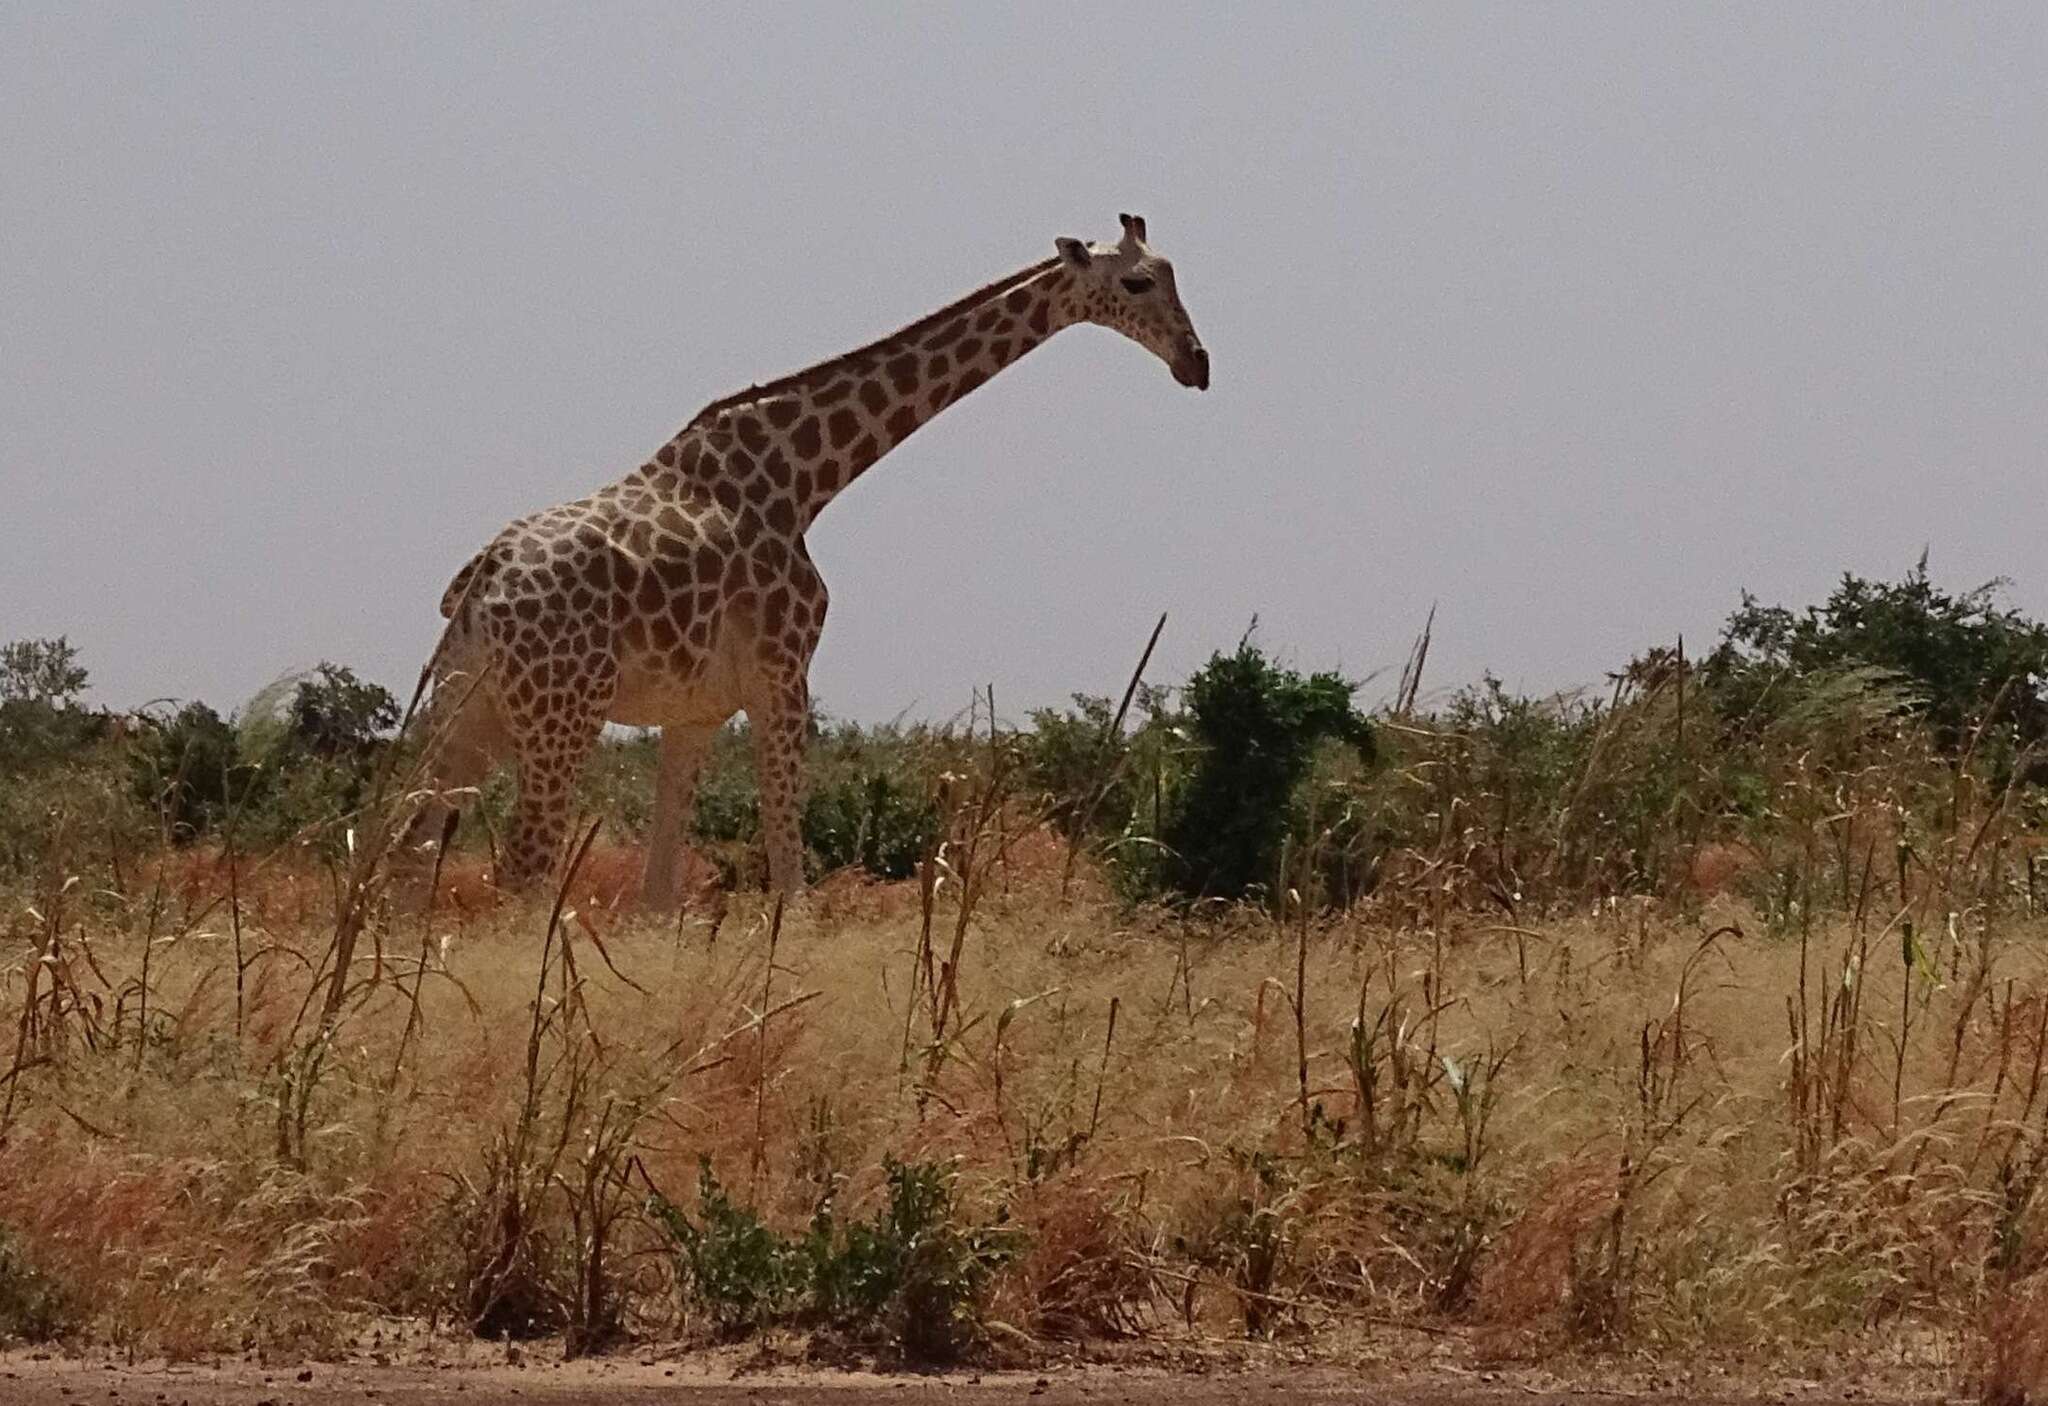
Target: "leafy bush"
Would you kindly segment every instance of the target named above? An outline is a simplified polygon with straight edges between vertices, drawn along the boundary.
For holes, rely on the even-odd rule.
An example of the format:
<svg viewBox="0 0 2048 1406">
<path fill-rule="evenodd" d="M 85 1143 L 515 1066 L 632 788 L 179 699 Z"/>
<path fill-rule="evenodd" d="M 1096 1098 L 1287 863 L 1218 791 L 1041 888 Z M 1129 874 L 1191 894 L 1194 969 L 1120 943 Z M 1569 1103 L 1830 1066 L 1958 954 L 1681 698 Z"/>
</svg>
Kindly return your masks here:
<svg viewBox="0 0 2048 1406">
<path fill-rule="evenodd" d="M 27 639 L 0 645 L 0 700 L 36 702 L 55 707 L 71 703 L 86 689 L 89 673 L 78 661 L 77 652 L 64 635 L 53 639 Z"/>
<path fill-rule="evenodd" d="M 912 875 L 940 825 L 938 810 L 929 792 L 915 793 L 884 770 L 875 770 L 834 779 L 829 785 L 811 788 L 802 822 L 806 847 L 821 873 L 856 865 L 878 878 L 899 879 Z"/>
<path fill-rule="evenodd" d="M 1746 591 L 1705 671 L 1725 713 L 1732 716 L 1771 712 L 1766 695 L 1788 676 L 1810 676 L 1868 666 L 1895 674 L 1911 687 L 1910 711 L 1928 719 L 1942 748 L 1959 752 L 1996 701 L 1996 724 L 2020 747 L 2048 742 L 2048 627 L 1996 605 L 2001 579 L 1952 595 L 1931 583 L 1924 558 L 1898 583 L 1873 582 L 1846 573 L 1824 604 L 1797 613 L 1783 606 L 1763 606 Z"/>
<path fill-rule="evenodd" d="M 399 721 L 400 710 L 396 698 L 381 686 L 359 680 L 350 669 L 322 661 L 309 677 L 298 681 L 284 719 L 291 744 L 311 755 L 328 759 L 363 758 L 375 752 L 384 738 Z"/>
<path fill-rule="evenodd" d="M 1069 710 L 1041 709 L 1031 713 L 1032 729 L 1020 737 L 1018 752 L 1027 782 L 1048 800 L 1048 820 L 1071 841 L 1122 840 L 1143 820 L 1158 820 L 1151 812 L 1154 779 L 1160 779 L 1179 743 L 1172 720 L 1169 689 L 1142 684 L 1134 700 L 1141 723 L 1125 732 L 1116 729 L 1116 709 L 1109 698 L 1076 693 Z"/>
<path fill-rule="evenodd" d="M 1374 729 L 1351 703 L 1356 687 L 1332 672 L 1304 676 L 1273 664 L 1246 638 L 1232 655 L 1215 654 L 1183 690 L 1187 729 L 1199 747 L 1191 772 L 1175 794 L 1160 837 L 1166 848 L 1153 871 L 1156 888 L 1187 898 L 1239 898 L 1274 879 L 1289 826 L 1290 807 L 1323 741 L 1341 741 L 1369 761 L 1374 751 Z"/>
<path fill-rule="evenodd" d="M 208 705 L 192 701 L 151 727 L 131 754 L 137 798 L 161 816 L 167 834 L 175 842 L 187 842 L 215 829 L 249 798 L 252 789 L 265 779 L 256 769 L 243 761 L 235 729 Z"/>
<path fill-rule="evenodd" d="M 0 646 L 0 878 L 33 872 L 60 854 L 73 864 L 80 849 L 111 858 L 114 868 L 155 830 L 131 797 L 117 719 L 79 703 L 89 677 L 66 638 L 48 640 L 24 640 Z"/>
<path fill-rule="evenodd" d="M 390 728 L 399 720 L 396 698 L 380 686 L 361 681 L 348 668 L 323 662 L 308 676 L 298 679 L 281 707 L 267 690 L 238 727 L 203 703 L 191 702 L 155 722 L 132 752 L 134 784 L 140 798 L 160 814 L 173 840 L 186 843 L 235 822 L 241 843 L 278 844 L 355 810 L 362 802 Z"/>
<path fill-rule="evenodd" d="M 814 1275 L 813 1300 L 826 1319 L 858 1328 L 881 1322 L 906 1354 L 924 1360 L 943 1361 L 955 1359 L 977 1339 L 991 1274 L 1017 1254 L 1020 1236 L 998 1225 L 961 1230 L 954 1217 L 952 1169 L 938 1164 L 904 1164 L 887 1159 L 888 1204 L 872 1222 L 848 1224 L 835 1249 L 818 1261 Z M 831 1228 L 827 1213 L 820 1216 L 813 1241 L 829 1243 Z"/>
<path fill-rule="evenodd" d="M 816 722 L 807 755 L 806 803 L 801 825 L 809 869 L 815 875 L 854 865 L 879 878 L 898 879 L 912 875 L 941 825 L 936 798 L 937 778 L 966 746 L 944 729 L 829 724 Z M 760 831 L 758 789 L 748 725 L 741 721 L 724 727 L 698 782 L 695 833 L 698 839 L 722 851 L 733 869 L 750 857 Z"/>
<path fill-rule="evenodd" d="M 1134 807 L 1133 782 L 1122 764 L 1129 750 L 1129 739 L 1113 730 L 1116 709 L 1109 698 L 1076 693 L 1071 710 L 1039 709 L 1031 714 L 1033 729 L 1023 741 L 1022 758 L 1028 780 L 1050 800 L 1049 821 L 1069 839 L 1084 839 L 1083 827 L 1101 817 L 1128 818 Z"/>
<path fill-rule="evenodd" d="M 735 1205 L 715 1177 L 708 1156 L 700 1161 L 698 1207 L 699 1222 L 693 1222 L 670 1202 L 656 1196 L 648 1209 L 676 1243 L 684 1293 L 706 1312 L 719 1339 L 732 1339 L 792 1315 L 807 1291 L 817 1257 L 808 1241 L 787 1239 L 766 1226 L 752 1211 Z"/>
<path fill-rule="evenodd" d="M 648 1210 L 676 1244 L 684 1292 L 707 1313 L 718 1336 L 729 1338 L 785 1321 L 832 1327 L 865 1339 L 880 1335 L 913 1359 L 953 1361 L 978 1340 L 991 1276 L 1019 1250 L 1019 1234 L 999 1225 L 963 1229 L 956 1223 L 952 1170 L 944 1165 L 885 1162 L 889 1200 L 872 1220 L 840 1224 L 823 1208 L 803 1236 L 780 1236 L 750 1211 L 734 1205 L 705 1160 L 700 1165 L 698 1222 L 657 1196 Z"/>
</svg>

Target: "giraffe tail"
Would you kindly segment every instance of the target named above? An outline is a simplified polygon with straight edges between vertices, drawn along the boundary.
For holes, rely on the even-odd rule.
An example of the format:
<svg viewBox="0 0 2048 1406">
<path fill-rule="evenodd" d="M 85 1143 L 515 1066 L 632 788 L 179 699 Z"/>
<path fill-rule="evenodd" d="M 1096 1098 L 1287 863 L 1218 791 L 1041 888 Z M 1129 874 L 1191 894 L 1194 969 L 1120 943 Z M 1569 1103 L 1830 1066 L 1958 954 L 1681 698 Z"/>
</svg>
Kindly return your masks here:
<svg viewBox="0 0 2048 1406">
<path fill-rule="evenodd" d="M 456 574 L 444 592 L 439 608 L 442 616 L 452 621 L 473 588 L 487 578 L 491 554 L 487 548 L 472 556 Z"/>
<path fill-rule="evenodd" d="M 410 727 L 425 702 L 432 705 L 443 683 L 444 667 L 450 658 L 460 654 L 460 641 L 468 635 L 466 609 L 470 598 L 478 588 L 489 580 L 496 563 L 492 547 L 487 547 L 470 558 L 456 574 L 444 592 L 439 610 L 446 622 L 424 666 L 400 727 L 401 734 Z M 479 680 L 473 678 L 468 686 L 473 689 Z"/>
<path fill-rule="evenodd" d="M 467 635 L 466 607 L 472 595 L 491 578 L 497 563 L 494 543 L 472 556 L 456 574 L 444 592 L 440 605 L 440 613 L 447 621 L 423 670 L 422 682 L 438 677 L 442 665 L 456 645 L 458 638 Z"/>
</svg>

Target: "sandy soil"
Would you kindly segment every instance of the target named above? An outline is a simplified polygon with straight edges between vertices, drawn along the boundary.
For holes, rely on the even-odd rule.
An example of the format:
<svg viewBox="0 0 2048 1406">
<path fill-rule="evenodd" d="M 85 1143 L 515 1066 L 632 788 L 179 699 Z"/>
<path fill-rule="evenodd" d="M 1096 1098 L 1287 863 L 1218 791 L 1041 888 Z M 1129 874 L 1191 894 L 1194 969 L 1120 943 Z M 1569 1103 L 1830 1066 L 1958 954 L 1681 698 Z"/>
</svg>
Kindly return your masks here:
<svg viewBox="0 0 2048 1406">
<path fill-rule="evenodd" d="M 1064 1401 L 1123 1406 L 1236 1406 L 1240 1403 L 1345 1403 L 1349 1406 L 1536 1406 L 1585 1401 L 1661 1402 L 1676 1406 L 1754 1406 L 1765 1402 L 1817 1406 L 1878 1406 L 1959 1400 L 1934 1372 L 1808 1369 L 1793 1373 L 1761 1372 L 1718 1363 L 1684 1367 L 1580 1366 L 1568 1369 L 1307 1365 L 1271 1360 L 1189 1371 L 1149 1365 L 1072 1365 L 1041 1370 L 917 1375 L 758 1364 L 760 1360 L 722 1355 L 564 1362 L 551 1354 L 383 1365 L 371 1360 L 279 1366 L 243 1361 L 212 1364 L 130 1362 L 109 1357 L 0 1353 L 0 1406 L 83 1406 L 87 1403 L 134 1403 L 138 1406 L 304 1406 L 535 1403 L 539 1406 L 623 1406 L 643 1402 L 676 1402 L 696 1406 L 915 1406 L 1047 1406 Z"/>
</svg>

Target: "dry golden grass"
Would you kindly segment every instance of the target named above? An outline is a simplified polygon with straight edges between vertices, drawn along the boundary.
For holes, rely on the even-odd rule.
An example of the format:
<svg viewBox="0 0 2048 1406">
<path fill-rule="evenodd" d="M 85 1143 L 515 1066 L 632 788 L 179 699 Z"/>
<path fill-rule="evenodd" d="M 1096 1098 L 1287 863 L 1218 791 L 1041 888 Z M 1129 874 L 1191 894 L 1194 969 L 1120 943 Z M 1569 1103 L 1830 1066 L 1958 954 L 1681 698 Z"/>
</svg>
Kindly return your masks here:
<svg viewBox="0 0 2048 1406">
<path fill-rule="evenodd" d="M 332 934 L 333 883 L 273 869 L 247 882 L 192 860 L 141 897 L 46 892 L 12 902 L 0 1001 L 14 1074 L 0 1144 L 0 1234 L 60 1297 L 72 1332 L 181 1353 L 258 1343 L 319 1351 L 370 1314 L 570 1329 L 585 1341 L 695 1332 L 647 1194 L 692 1208 L 699 1159 L 774 1226 L 799 1229 L 820 1205 L 872 1206 L 884 1160 L 958 1159 L 963 1214 L 1021 1225 L 1029 1240 L 995 1286 L 988 1313 L 1033 1337 L 1317 1332 L 1363 1320 L 1471 1327 L 1495 1353 L 1539 1353 L 1567 1344 L 1790 1346 L 1853 1340 L 1886 1322 L 1976 1338 L 1986 1381 L 2040 1378 L 2042 1227 L 2036 1187 L 2048 1162 L 2047 954 L 2041 923 L 1940 922 L 1907 970 L 1897 923 L 1770 933 L 1728 899 L 1687 914 L 1627 902 L 1524 928 L 1453 914 L 1441 932 L 1357 918 L 1286 925 L 1248 914 L 1195 926 L 1120 910 L 1096 893 L 1063 901 L 1052 852 L 988 879 L 961 948 L 957 1009 L 935 1042 L 917 887 L 830 882 L 786 916 L 769 967 L 769 914 L 758 895 L 665 923 L 621 911 L 634 857 L 603 851 L 581 874 L 550 940 L 548 903 L 495 902 L 470 865 L 450 866 L 431 915 L 404 889 L 365 928 L 341 1022 L 324 1041 L 306 1008 Z M 932 920 L 942 961 L 956 914 L 942 886 Z"/>
</svg>

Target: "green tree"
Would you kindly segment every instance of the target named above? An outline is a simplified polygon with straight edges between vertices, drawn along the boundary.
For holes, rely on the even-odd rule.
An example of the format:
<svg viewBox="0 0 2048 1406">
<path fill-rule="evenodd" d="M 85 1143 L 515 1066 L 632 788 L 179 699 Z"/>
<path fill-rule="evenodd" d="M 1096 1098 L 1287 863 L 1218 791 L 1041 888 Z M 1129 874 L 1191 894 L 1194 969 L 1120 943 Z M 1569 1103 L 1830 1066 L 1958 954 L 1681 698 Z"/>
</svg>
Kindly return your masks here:
<svg viewBox="0 0 2048 1406">
<path fill-rule="evenodd" d="M 83 707 L 78 700 L 87 685 L 88 675 L 65 636 L 52 639 L 25 639 L 0 646 L 0 774 L 18 774 L 30 768 L 73 755 L 103 733 L 104 718 Z"/>
<path fill-rule="evenodd" d="M 398 723 L 400 711 L 396 697 L 379 685 L 359 680 L 350 668 L 323 661 L 316 667 L 313 677 L 299 681 L 285 716 L 292 741 L 317 756 L 330 759 L 361 758 L 374 751 L 383 736 Z"/>
<path fill-rule="evenodd" d="M 1334 739 L 1350 745 L 1369 761 L 1375 748 L 1371 724 L 1352 704 L 1357 685 L 1329 672 L 1304 676 L 1272 664 L 1247 638 L 1232 655 L 1217 654 L 1191 678 L 1183 693 L 1187 727 L 1199 749 L 1192 772 L 1178 790 L 1163 829 L 1162 887 L 1188 897 L 1236 898 L 1273 879 L 1289 824 L 1289 807 L 1321 744 Z"/>
<path fill-rule="evenodd" d="M 24 639 L 0 646 L 0 701 L 29 702 L 52 708 L 73 706 L 87 685 L 88 671 L 78 663 L 77 652 L 64 635 L 53 639 Z"/>
<path fill-rule="evenodd" d="M 1998 604 L 2001 579 L 1952 595 L 1930 581 L 1924 558 L 1898 582 L 1874 582 L 1846 573 L 1824 604 L 1797 613 L 1783 606 L 1764 606 L 1745 591 L 1740 608 L 1730 616 L 1721 645 L 1705 663 L 1704 677 L 1716 690 L 1724 715 L 1772 712 L 1772 697 L 1786 680 L 1870 666 L 1898 676 L 1915 696 L 1908 709 L 1926 718 L 1942 748 L 1959 752 L 1983 723 L 2007 745 L 2030 746 L 2048 742 L 2048 628 Z"/>
</svg>

